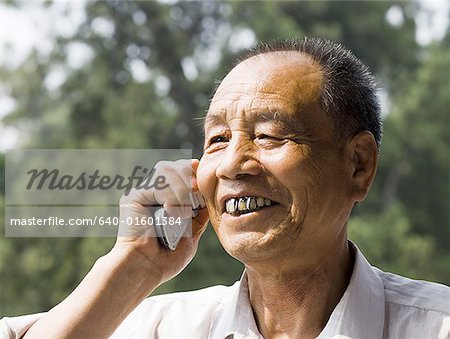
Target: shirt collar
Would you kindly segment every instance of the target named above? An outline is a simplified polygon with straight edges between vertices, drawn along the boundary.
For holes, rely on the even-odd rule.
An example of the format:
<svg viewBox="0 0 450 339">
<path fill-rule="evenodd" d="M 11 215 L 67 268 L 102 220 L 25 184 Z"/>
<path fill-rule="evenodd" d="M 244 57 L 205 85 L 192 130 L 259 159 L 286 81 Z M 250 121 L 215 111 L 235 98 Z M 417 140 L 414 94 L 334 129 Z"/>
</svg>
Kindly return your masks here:
<svg viewBox="0 0 450 339">
<path fill-rule="evenodd" d="M 214 329 L 213 333 L 210 333 L 210 338 L 219 339 L 241 339 L 245 338 L 252 339 L 263 339 L 262 335 L 259 332 L 253 315 L 253 311 L 250 303 L 249 296 L 248 283 L 246 270 L 245 269 L 238 284 L 235 284 L 233 293 L 223 312 L 220 316 L 217 327 Z"/>
<path fill-rule="evenodd" d="M 349 241 L 350 247 L 354 250 L 355 256 L 355 264 L 350 282 L 345 292 L 340 301 L 333 311 L 325 327 L 317 339 L 345 337 L 356 338 L 381 338 L 383 333 L 384 323 L 385 302 L 384 285 L 380 277 L 377 272 L 353 243 Z"/>
<path fill-rule="evenodd" d="M 317 338 L 322 339 L 350 337 L 351 338 L 378 338 L 382 337 L 384 325 L 384 314 L 385 308 L 384 285 L 378 274 L 355 245 L 350 241 L 350 246 L 355 252 L 355 264 L 350 282 L 340 301 L 333 311 L 325 327 Z M 234 290 L 230 299 L 222 313 L 216 327 L 212 331 L 210 337 L 216 339 L 241 339 L 245 338 L 258 339 L 263 338 L 257 328 L 250 303 L 246 271 L 244 270 L 239 283 L 234 285 Z"/>
</svg>

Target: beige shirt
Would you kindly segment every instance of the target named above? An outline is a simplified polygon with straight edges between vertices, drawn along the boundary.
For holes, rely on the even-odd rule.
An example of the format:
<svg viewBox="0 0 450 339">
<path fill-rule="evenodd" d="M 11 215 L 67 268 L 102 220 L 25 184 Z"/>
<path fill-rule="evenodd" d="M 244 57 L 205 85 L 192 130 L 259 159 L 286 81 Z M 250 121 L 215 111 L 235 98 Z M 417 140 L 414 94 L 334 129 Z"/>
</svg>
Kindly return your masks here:
<svg viewBox="0 0 450 339">
<path fill-rule="evenodd" d="M 450 287 L 428 282 L 412 280 L 396 275 L 383 272 L 371 266 L 357 248 L 355 265 L 349 286 L 328 320 L 327 324 L 318 338 L 359 338 L 363 339 L 386 338 L 423 338 L 450 339 Z M 193 338 L 197 339 L 204 338 L 223 339 L 262 338 L 256 325 L 248 295 L 247 277 L 245 271 L 241 279 L 230 287 L 216 286 L 196 291 L 177 293 L 151 297 L 143 301 L 123 322 L 110 338 Z M 3 318 L 0 322 L 0 338 L 20 338 L 26 331 L 42 314 L 37 314 L 19 317 Z"/>
</svg>

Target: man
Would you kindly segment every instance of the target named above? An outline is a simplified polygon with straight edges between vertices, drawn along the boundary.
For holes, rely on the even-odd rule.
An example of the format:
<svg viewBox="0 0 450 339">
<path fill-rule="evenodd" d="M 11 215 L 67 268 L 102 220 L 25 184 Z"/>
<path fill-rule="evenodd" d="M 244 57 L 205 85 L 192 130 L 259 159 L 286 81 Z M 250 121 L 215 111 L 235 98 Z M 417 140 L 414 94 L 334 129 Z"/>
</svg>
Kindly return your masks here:
<svg viewBox="0 0 450 339">
<path fill-rule="evenodd" d="M 121 200 L 121 217 L 147 215 L 146 204 L 162 204 L 170 215 L 189 217 L 190 209 L 184 206 L 188 190 L 200 191 L 208 205 L 193 221 L 193 236 L 182 239 L 176 252 L 163 249 L 154 237 L 140 236 L 135 229 L 125 237 L 119 237 L 111 252 L 99 259 L 77 289 L 60 304 L 45 314 L 2 320 L 8 337 L 45 338 L 166 338 L 447 338 L 450 332 L 450 289 L 441 285 L 410 280 L 372 268 L 356 247 L 347 240 L 347 222 L 354 205 L 365 198 L 375 175 L 381 135 L 381 125 L 373 78 L 365 66 L 345 49 L 330 42 L 317 39 L 305 39 L 263 47 L 244 59 L 223 79 L 212 100 L 205 121 L 205 149 L 201 160 L 158 163 L 157 169 L 168 178 L 171 187 L 165 191 L 135 190 Z M 199 291 L 144 298 L 160 285 L 180 272 L 193 257 L 209 218 L 227 253 L 244 263 L 246 269 L 240 281 L 230 287 L 216 286 Z"/>
</svg>

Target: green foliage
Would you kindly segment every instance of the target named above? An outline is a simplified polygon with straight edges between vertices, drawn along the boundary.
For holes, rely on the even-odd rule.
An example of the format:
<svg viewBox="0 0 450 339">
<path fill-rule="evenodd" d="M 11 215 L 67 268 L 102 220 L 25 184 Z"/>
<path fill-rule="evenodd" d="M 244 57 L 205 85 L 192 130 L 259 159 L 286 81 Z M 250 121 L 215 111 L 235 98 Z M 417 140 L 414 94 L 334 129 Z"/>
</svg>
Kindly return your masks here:
<svg viewBox="0 0 450 339">
<path fill-rule="evenodd" d="M 420 49 L 415 40 L 415 29 L 414 16 L 417 10 L 412 3 L 397 1 L 386 2 L 380 1 L 306 1 L 299 2 L 290 1 L 238 1 L 232 3 L 234 10 L 231 22 L 238 27 L 243 25 L 247 25 L 254 30 L 259 40 L 265 41 L 302 36 L 327 38 L 343 44 L 349 48 L 375 72 L 393 94 L 407 75 L 418 66 L 417 54 Z M 404 18 L 403 24 L 398 27 L 393 26 L 385 20 L 386 12 L 393 6 L 398 6 Z"/>
<path fill-rule="evenodd" d="M 415 234 L 411 230 L 411 224 L 404 211 L 400 205 L 391 205 L 381 214 L 370 216 L 352 218 L 349 223 L 349 233 L 350 237 L 358 246 L 372 264 L 381 267 L 385 270 L 417 279 L 439 279 L 429 262 L 436 259 L 435 246 L 433 237 Z"/>
<path fill-rule="evenodd" d="M 16 100 L 15 109 L 1 121 L 15 127 L 21 132 L 21 147 L 41 148 L 194 148 L 194 154 L 200 157 L 202 141 L 200 122 L 214 88 L 214 81 L 223 77 L 244 45 L 281 38 L 319 36 L 343 43 L 372 68 L 389 94 L 392 110 L 385 122 L 385 133 L 377 177 L 367 201 L 358 207 L 350 224 L 350 234 L 372 263 L 381 268 L 414 277 L 450 283 L 449 184 L 448 132 L 449 82 L 449 34 L 443 42 L 425 49 L 416 44 L 414 18 L 418 9 L 413 3 L 368 1 L 352 2 L 335 1 L 193 2 L 162 3 L 155 1 L 103 1 L 86 3 L 86 18 L 75 35 L 70 37 L 55 36 L 52 53 L 46 57 L 34 50 L 17 69 L 0 68 L 3 90 Z M 48 309 L 65 297 L 83 277 L 97 258 L 108 251 L 115 239 L 107 238 L 72 238 L 52 239 L 0 237 L 0 315 L 15 315 Z M 243 266 L 224 252 L 210 227 L 202 239 L 196 258 L 182 274 L 160 288 L 158 293 L 199 288 L 215 284 L 229 284 L 238 279 Z M 80 67 L 69 64 L 73 46 L 84 47 L 92 56 Z M 395 4 L 403 14 L 403 25 L 394 26 L 385 21 L 386 12 Z M 48 86 L 49 73 L 60 71 L 66 78 L 60 86 Z M 1 209 L 0 229 L 3 234 L 5 209 Z M 99 23 L 112 28 L 109 33 L 98 29 Z M 24 2 L 9 1 L 16 7 L 27 6 Z M 0 159 L 4 172 L 4 155 Z M 4 192 L 4 175 L 0 181 Z"/>
<path fill-rule="evenodd" d="M 450 85 L 448 81 L 450 66 L 450 51 L 446 45 L 430 47 L 425 56 L 423 65 L 416 73 L 411 75 L 411 79 L 397 99 L 391 113 L 385 123 L 385 136 L 379 166 L 379 174 L 368 202 L 369 209 L 381 211 L 400 200 L 407 211 L 412 230 L 424 235 L 433 235 L 437 251 L 448 258 L 448 249 L 450 245 L 450 216 L 448 207 L 450 203 L 450 172 L 448 151 L 450 140 L 448 108 L 450 104 Z M 440 277 L 448 282 L 450 270 L 446 270 L 448 278 Z"/>
</svg>

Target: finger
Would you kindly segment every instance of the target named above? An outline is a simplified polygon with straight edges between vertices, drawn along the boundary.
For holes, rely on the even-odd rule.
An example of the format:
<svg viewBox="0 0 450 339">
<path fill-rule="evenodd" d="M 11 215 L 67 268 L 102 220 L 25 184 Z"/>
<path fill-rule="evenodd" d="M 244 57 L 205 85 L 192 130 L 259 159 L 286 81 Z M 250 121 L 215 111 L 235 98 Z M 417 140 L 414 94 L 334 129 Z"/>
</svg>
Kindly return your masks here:
<svg viewBox="0 0 450 339">
<path fill-rule="evenodd" d="M 156 237 L 156 231 L 154 225 L 155 221 L 153 215 L 150 215 L 146 209 L 144 213 L 129 212 L 127 208 L 123 214 L 121 211 L 121 222 L 118 231 L 118 237 L 129 237 L 133 238 L 142 237 Z"/>
<path fill-rule="evenodd" d="M 191 217 L 192 211 L 191 213 L 192 207 L 190 201 L 191 186 L 190 182 L 190 178 L 192 175 L 192 171 L 191 160 L 183 159 L 172 162 L 160 161 L 155 167 L 160 175 L 165 177 L 168 187 L 163 192 L 155 192 L 156 199 L 167 208 L 167 212 L 171 214 L 171 216 L 179 216 L 185 218 Z M 176 213 L 181 211 L 181 213 Z"/>
<path fill-rule="evenodd" d="M 196 173 L 199 163 L 199 159 L 193 159 L 189 160 L 185 159 L 181 159 L 173 163 L 174 169 L 173 174 L 178 176 L 179 180 L 172 176 L 173 183 L 171 188 L 177 199 L 180 204 L 179 206 L 182 211 L 180 216 L 175 209 L 173 211 L 177 214 L 171 216 L 179 216 L 186 218 L 192 217 L 192 208 L 198 207 L 192 205 L 190 197 L 193 192 L 197 192 L 198 188 L 196 180 Z M 183 183 L 186 185 L 185 187 Z M 169 205 L 169 203 L 165 204 Z"/>
<path fill-rule="evenodd" d="M 162 205 L 163 205 L 166 212 L 169 216 L 176 217 L 180 217 L 183 219 L 190 218 L 192 215 L 192 206 L 189 199 L 190 187 L 187 187 L 183 179 L 181 178 L 175 173 L 171 177 L 170 181 L 170 185 L 165 192 L 156 192 L 155 195 L 158 201 L 163 201 Z M 161 195 L 161 198 L 158 196 Z"/>
</svg>

